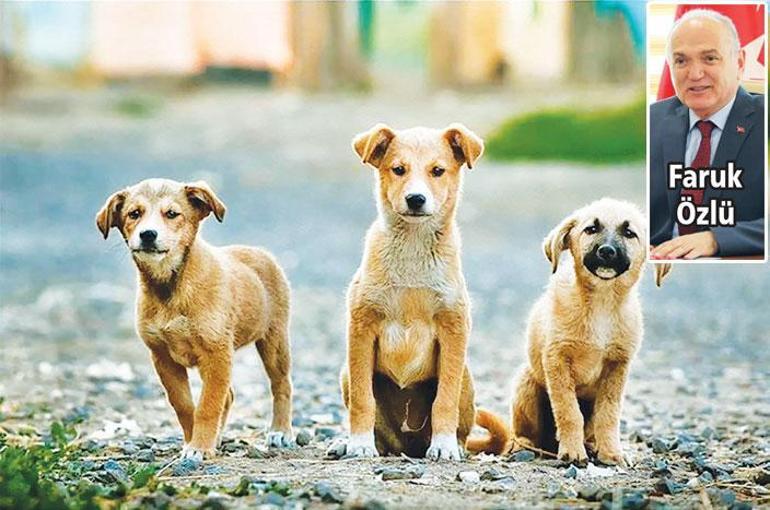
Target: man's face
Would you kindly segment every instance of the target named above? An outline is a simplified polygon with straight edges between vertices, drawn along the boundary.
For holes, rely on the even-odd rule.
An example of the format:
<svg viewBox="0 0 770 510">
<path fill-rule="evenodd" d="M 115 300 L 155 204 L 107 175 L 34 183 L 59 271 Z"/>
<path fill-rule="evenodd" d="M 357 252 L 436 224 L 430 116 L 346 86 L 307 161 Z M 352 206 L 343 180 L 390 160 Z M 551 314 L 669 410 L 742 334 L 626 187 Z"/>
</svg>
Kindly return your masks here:
<svg viewBox="0 0 770 510">
<path fill-rule="evenodd" d="M 706 18 L 696 18 L 682 23 L 672 35 L 671 46 L 670 64 L 672 79 L 678 98 L 701 118 L 706 118 L 719 110 L 733 98 L 737 90 L 744 66 L 744 52 L 734 53 L 727 27 L 716 21 Z"/>
</svg>

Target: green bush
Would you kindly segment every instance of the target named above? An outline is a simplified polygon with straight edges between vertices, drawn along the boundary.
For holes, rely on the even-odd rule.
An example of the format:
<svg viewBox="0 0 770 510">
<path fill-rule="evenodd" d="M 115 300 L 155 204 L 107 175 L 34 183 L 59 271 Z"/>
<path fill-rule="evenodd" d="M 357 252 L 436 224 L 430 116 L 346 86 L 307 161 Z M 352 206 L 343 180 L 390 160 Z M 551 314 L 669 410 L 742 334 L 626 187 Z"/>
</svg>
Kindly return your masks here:
<svg viewBox="0 0 770 510">
<path fill-rule="evenodd" d="M 622 108 L 583 111 L 564 109 L 544 111 L 510 119 L 492 132 L 487 141 L 487 152 L 491 158 L 499 160 L 559 160 L 598 164 L 604 164 L 645 160 L 645 124 L 646 120 L 645 103 L 642 99 Z"/>
</svg>

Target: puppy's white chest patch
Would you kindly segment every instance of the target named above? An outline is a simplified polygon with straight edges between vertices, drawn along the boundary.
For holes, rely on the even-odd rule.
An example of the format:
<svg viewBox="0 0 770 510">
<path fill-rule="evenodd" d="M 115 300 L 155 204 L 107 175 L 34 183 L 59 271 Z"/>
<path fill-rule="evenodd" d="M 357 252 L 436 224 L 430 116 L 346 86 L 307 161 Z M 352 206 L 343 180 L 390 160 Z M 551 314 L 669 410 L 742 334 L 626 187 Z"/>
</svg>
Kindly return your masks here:
<svg viewBox="0 0 770 510">
<path fill-rule="evenodd" d="M 599 312 L 594 314 L 590 325 L 592 341 L 597 347 L 606 348 L 612 340 L 614 333 L 614 324 L 611 314 L 603 312 Z"/>
<path fill-rule="evenodd" d="M 406 325 L 393 321 L 387 321 L 383 326 L 379 339 L 376 365 L 379 370 L 387 375 L 402 388 L 431 376 L 435 374 L 436 357 L 435 340 L 435 332 L 432 326 L 422 321 L 414 321 Z"/>
<path fill-rule="evenodd" d="M 197 365 L 197 356 L 194 351 L 193 342 L 197 335 L 197 330 L 191 320 L 183 315 L 177 315 L 169 320 L 159 319 L 145 325 L 142 331 L 142 337 L 151 344 L 159 344 L 166 347 L 171 358 L 178 363 L 188 368 Z"/>
</svg>

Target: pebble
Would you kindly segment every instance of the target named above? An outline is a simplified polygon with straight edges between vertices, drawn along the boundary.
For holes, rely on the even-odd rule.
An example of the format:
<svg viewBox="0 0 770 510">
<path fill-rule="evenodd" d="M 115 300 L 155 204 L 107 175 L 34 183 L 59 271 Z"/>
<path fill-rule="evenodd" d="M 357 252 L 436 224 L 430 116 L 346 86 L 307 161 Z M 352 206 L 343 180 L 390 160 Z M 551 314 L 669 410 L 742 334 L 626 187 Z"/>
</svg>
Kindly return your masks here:
<svg viewBox="0 0 770 510">
<path fill-rule="evenodd" d="M 126 482 L 128 478 L 127 474 L 121 465 L 117 461 L 110 459 L 103 464 L 101 469 L 115 482 Z"/>
<path fill-rule="evenodd" d="M 536 455 L 532 451 L 526 450 L 519 450 L 511 455 L 509 458 L 509 461 L 520 462 L 529 462 L 535 459 Z"/>
<path fill-rule="evenodd" d="M 144 449 L 139 451 L 134 455 L 134 459 L 140 462 L 154 462 L 156 458 L 155 454 L 152 449 Z"/>
<path fill-rule="evenodd" d="M 347 446 L 346 442 L 340 440 L 335 442 L 326 450 L 326 455 L 324 456 L 328 459 L 335 460 L 341 459 L 345 455 L 347 450 Z"/>
<path fill-rule="evenodd" d="M 647 494 L 641 491 L 628 491 L 620 490 L 620 504 L 619 506 L 615 500 L 619 492 L 607 492 L 602 499 L 601 510 L 607 510 L 621 508 L 625 510 L 641 510 L 649 507 L 649 498 Z"/>
<path fill-rule="evenodd" d="M 487 481 L 496 481 L 511 477 L 497 468 L 492 467 L 481 474 L 480 479 Z"/>
<path fill-rule="evenodd" d="M 286 502 L 285 497 L 277 493 L 273 492 L 269 492 L 265 497 L 263 501 L 264 504 L 273 505 L 280 508 L 284 506 Z"/>
<path fill-rule="evenodd" d="M 377 475 L 381 475 L 383 481 L 421 478 L 425 471 L 425 467 L 421 464 L 411 464 L 406 466 L 381 466 L 375 467 L 374 472 Z"/>
<path fill-rule="evenodd" d="M 216 475 L 221 474 L 225 472 L 225 469 L 218 465 L 209 465 L 204 468 L 203 473 L 206 475 Z"/>
<path fill-rule="evenodd" d="M 577 488 L 578 496 L 582 499 L 588 501 L 600 501 L 602 494 L 602 488 L 594 484 L 587 484 L 581 486 Z"/>
<path fill-rule="evenodd" d="M 322 480 L 315 484 L 314 488 L 314 492 L 323 502 L 330 503 L 342 503 L 344 500 L 339 492 L 339 490 L 333 486 L 328 481 Z"/>
<path fill-rule="evenodd" d="M 127 440 L 122 443 L 121 448 L 121 452 L 126 455 L 134 455 L 139 451 L 139 447 L 131 440 Z"/>
<path fill-rule="evenodd" d="M 187 476 L 198 469 L 201 465 L 201 462 L 195 459 L 188 458 L 182 460 L 174 465 L 172 471 L 172 475 L 178 477 L 183 476 Z"/>
<path fill-rule="evenodd" d="M 701 483 L 706 484 L 711 483 L 715 480 L 714 479 L 713 475 L 709 472 L 708 471 L 704 471 L 699 475 L 698 479 Z"/>
<path fill-rule="evenodd" d="M 679 483 L 675 481 L 670 477 L 666 477 L 661 479 L 656 483 L 655 488 L 659 493 L 673 495 L 677 494 L 683 490 L 684 485 Z"/>
<path fill-rule="evenodd" d="M 462 471 L 457 474 L 457 479 L 462 482 L 468 484 L 478 484 L 480 481 L 480 476 L 478 472 L 471 470 L 467 471 Z"/>
<path fill-rule="evenodd" d="M 665 453 L 669 451 L 671 447 L 669 443 L 665 440 L 661 438 L 657 437 L 652 439 L 652 444 L 651 442 L 652 449 L 654 453 L 659 454 Z"/>
<path fill-rule="evenodd" d="M 338 431 L 336 429 L 329 427 L 316 427 L 314 433 L 316 439 L 323 440 L 334 438 L 338 435 Z"/>
<path fill-rule="evenodd" d="M 573 465 L 571 465 L 565 470 L 564 475 L 567 478 L 572 478 L 572 479 L 576 478 L 578 473 L 578 469 Z"/>
<path fill-rule="evenodd" d="M 296 437 L 296 442 L 298 446 L 306 446 L 311 443 L 312 438 L 311 434 L 305 430 L 301 430 Z"/>
<path fill-rule="evenodd" d="M 302 416 L 293 417 L 292 424 L 295 427 L 311 427 L 316 423 L 312 419 Z"/>
</svg>

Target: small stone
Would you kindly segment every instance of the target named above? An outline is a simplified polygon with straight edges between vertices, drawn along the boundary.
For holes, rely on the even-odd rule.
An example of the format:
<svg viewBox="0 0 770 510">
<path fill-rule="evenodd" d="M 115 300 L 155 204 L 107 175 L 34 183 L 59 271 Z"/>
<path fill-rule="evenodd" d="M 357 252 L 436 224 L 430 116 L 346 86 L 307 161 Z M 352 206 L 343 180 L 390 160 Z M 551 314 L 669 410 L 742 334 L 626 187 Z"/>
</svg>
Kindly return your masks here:
<svg viewBox="0 0 770 510">
<path fill-rule="evenodd" d="M 301 416 L 293 417 L 292 424 L 295 427 L 310 427 L 314 425 L 314 421 L 312 419 L 305 417 Z"/>
<path fill-rule="evenodd" d="M 342 458 L 346 453 L 347 449 L 347 445 L 343 440 L 339 440 L 332 443 L 326 451 L 325 455 L 326 459 L 334 460 L 338 460 Z"/>
<path fill-rule="evenodd" d="M 573 479 L 577 477 L 578 471 L 576 467 L 577 466 L 571 465 L 565 470 L 564 475 L 567 478 L 571 478 Z"/>
<path fill-rule="evenodd" d="M 702 438 L 707 440 L 712 439 L 716 436 L 716 432 L 713 428 L 706 426 L 701 432 L 701 436 Z"/>
<path fill-rule="evenodd" d="M 265 497 L 263 501 L 264 504 L 273 505 L 280 508 L 284 506 L 286 501 L 285 497 L 275 492 L 269 492 Z"/>
<path fill-rule="evenodd" d="M 600 501 L 602 494 L 602 490 L 599 486 L 592 484 L 588 484 L 578 487 L 578 496 L 582 499 L 588 501 Z"/>
<path fill-rule="evenodd" d="M 187 476 L 198 469 L 201 465 L 201 461 L 194 459 L 190 458 L 186 458 L 175 464 L 172 470 L 172 475 L 178 477 L 183 476 Z"/>
<path fill-rule="evenodd" d="M 135 459 L 139 462 L 155 462 L 155 454 L 152 449 L 148 449 L 144 449 L 139 451 L 134 455 L 134 459 Z"/>
<path fill-rule="evenodd" d="M 653 439 L 651 445 L 654 453 L 659 454 L 665 453 L 669 451 L 671 447 L 669 443 L 665 440 L 661 438 L 657 437 Z"/>
<path fill-rule="evenodd" d="M 209 465 L 204 468 L 203 473 L 206 475 L 216 475 L 224 473 L 226 471 L 221 466 L 215 465 Z"/>
<path fill-rule="evenodd" d="M 526 450 L 519 450 L 511 455 L 509 458 L 510 461 L 519 462 L 529 462 L 535 459 L 536 455 L 532 451 Z"/>
<path fill-rule="evenodd" d="M 657 459 L 653 464 L 653 473 L 654 475 L 663 477 L 672 475 L 669 469 L 668 464 L 664 459 Z"/>
<path fill-rule="evenodd" d="M 699 478 L 695 477 L 690 479 L 689 479 L 686 485 L 689 489 L 697 489 L 701 484 Z"/>
<path fill-rule="evenodd" d="M 510 477 L 510 476 L 501 471 L 493 467 L 481 474 L 480 479 L 487 481 L 496 481 L 504 479 Z"/>
<path fill-rule="evenodd" d="M 673 495 L 677 494 L 682 491 L 684 487 L 682 484 L 678 483 L 669 477 L 665 478 L 661 479 L 656 483 L 655 488 L 659 493 L 664 494 L 668 494 Z"/>
<path fill-rule="evenodd" d="M 729 489 L 724 489 L 719 492 L 719 502 L 724 505 L 729 506 L 736 502 L 737 498 L 735 492 Z"/>
<path fill-rule="evenodd" d="M 480 476 L 478 472 L 471 470 L 467 471 L 462 471 L 458 473 L 457 478 L 460 481 L 467 484 L 478 484 L 480 481 Z"/>
<path fill-rule="evenodd" d="M 139 451 L 139 447 L 131 440 L 127 440 L 122 443 L 121 448 L 121 452 L 126 455 L 133 455 Z"/>
<path fill-rule="evenodd" d="M 407 466 L 379 466 L 374 469 L 374 473 L 377 475 L 381 475 L 383 481 L 410 479 L 422 478 L 426 468 L 421 464 L 412 464 Z"/>
<path fill-rule="evenodd" d="M 729 510 L 750 510 L 753 508 L 751 504 L 747 502 L 741 501 L 736 501 L 736 502 L 732 504 L 729 508 Z"/>
<path fill-rule="evenodd" d="M 324 480 L 318 482 L 314 487 L 314 492 L 323 502 L 330 503 L 342 503 L 344 500 L 337 489 L 332 486 L 330 482 Z"/>
<path fill-rule="evenodd" d="M 316 427 L 314 433 L 316 439 L 320 440 L 324 440 L 333 438 L 337 436 L 339 432 L 335 429 L 330 427 Z"/>
<path fill-rule="evenodd" d="M 714 479 L 713 475 L 709 472 L 708 471 L 704 471 L 699 475 L 698 479 L 701 483 L 706 484 L 711 483 L 715 480 Z"/>
<path fill-rule="evenodd" d="M 312 438 L 311 434 L 304 429 L 297 434 L 296 438 L 296 442 L 298 446 L 306 446 L 311 443 Z"/>
<path fill-rule="evenodd" d="M 103 464 L 101 469 L 115 482 L 127 482 L 128 478 L 127 474 L 121 465 L 117 461 L 110 459 Z"/>
</svg>

